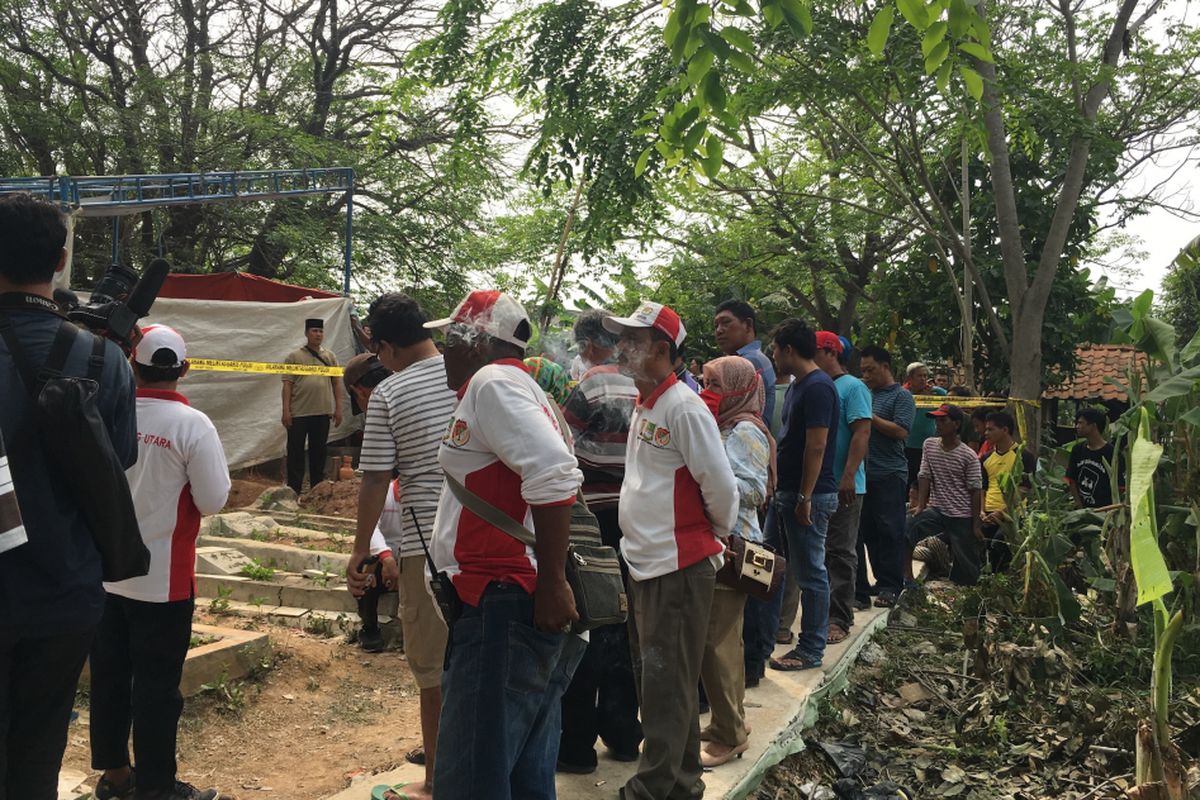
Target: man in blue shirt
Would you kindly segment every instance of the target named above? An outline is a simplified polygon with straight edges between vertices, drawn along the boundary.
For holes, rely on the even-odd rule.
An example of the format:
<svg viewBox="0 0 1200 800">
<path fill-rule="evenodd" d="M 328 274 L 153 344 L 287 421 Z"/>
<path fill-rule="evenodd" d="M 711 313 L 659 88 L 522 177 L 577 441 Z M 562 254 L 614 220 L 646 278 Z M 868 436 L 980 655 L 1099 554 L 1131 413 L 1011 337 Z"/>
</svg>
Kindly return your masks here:
<svg viewBox="0 0 1200 800">
<path fill-rule="evenodd" d="M 746 302 L 732 299 L 723 302 L 717 308 L 714 320 L 714 335 L 719 348 L 727 355 L 740 355 L 753 363 L 759 372 L 765 391 L 763 419 L 769 422 L 773 419 L 775 404 L 774 386 L 776 382 L 775 371 L 771 361 L 762 350 L 762 346 L 757 337 L 757 322 L 755 309 Z"/>
<path fill-rule="evenodd" d="M 92 532 L 72 492 L 53 476 L 44 449 L 33 439 L 31 402 L 6 341 L 0 338 L 0 427 L 9 455 L 12 475 L 28 541 L 0 554 L 0 796 L 16 800 L 56 800 L 57 777 L 66 743 L 68 725 L 77 682 L 105 604 L 100 556 L 94 544 Z M 35 369 L 44 365 L 60 325 L 67 324 L 52 300 L 54 275 L 65 267 L 67 227 L 59 208 L 24 194 L 0 197 L 0 311 L 24 357 Z M 135 389 L 129 364 L 116 344 L 106 342 L 97 403 L 114 450 L 124 467 L 132 466 L 136 458 Z M 64 375 L 87 376 L 92 336 L 78 336 L 64 366 Z"/>
<path fill-rule="evenodd" d="M 816 364 L 833 379 L 838 394 L 840 410 L 833 474 L 839 479 L 839 508 L 830 520 L 826 544 L 826 563 L 830 585 L 830 621 L 827 643 L 837 644 L 846 638 L 854 622 L 854 599 L 857 561 L 856 547 L 863 497 L 866 491 L 865 465 L 873 413 L 871 393 L 864 383 L 847 372 L 844 365 L 848 356 L 839 337 L 830 331 L 817 331 Z"/>
<path fill-rule="evenodd" d="M 864 555 L 869 556 L 877 590 L 876 607 L 892 607 L 903 588 L 903 558 L 908 557 L 905 537 L 908 469 L 904 445 L 913 424 L 916 411 L 912 395 L 894 380 L 889 352 L 878 345 L 862 348 L 860 362 L 863 382 L 871 389 L 873 412 L 866 470 L 866 489 L 859 529 L 855 606 L 859 608 L 868 608 L 871 590 Z"/>
<path fill-rule="evenodd" d="M 838 482 L 834 474 L 839 408 L 838 396 L 834 383 L 815 363 L 816 333 L 799 319 L 791 318 L 782 322 L 773 333 L 775 358 L 780 367 L 796 377 L 786 396 L 782 432 L 777 444 L 777 485 L 766 525 L 781 528 L 788 546 L 788 563 L 801 594 L 801 629 L 795 648 L 782 658 L 770 661 L 773 669 L 791 671 L 820 668 L 826 644 L 829 616 L 829 585 L 825 562 L 825 540 L 829 522 L 838 506 Z"/>
</svg>

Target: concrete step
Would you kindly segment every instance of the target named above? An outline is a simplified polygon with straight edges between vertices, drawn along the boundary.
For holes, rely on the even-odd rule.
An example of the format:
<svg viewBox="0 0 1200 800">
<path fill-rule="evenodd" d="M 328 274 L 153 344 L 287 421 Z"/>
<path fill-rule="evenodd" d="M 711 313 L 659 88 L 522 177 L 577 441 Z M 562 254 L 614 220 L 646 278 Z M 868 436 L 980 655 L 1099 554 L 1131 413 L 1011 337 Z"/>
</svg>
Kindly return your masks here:
<svg viewBox="0 0 1200 800">
<path fill-rule="evenodd" d="M 258 604 L 226 599 L 218 608 L 221 616 L 255 620 L 278 626 L 292 628 L 324 636 L 350 635 L 358 631 L 360 624 L 357 614 L 283 606 Z M 401 625 L 398 617 L 380 614 L 378 622 L 387 648 L 402 649 L 403 643 Z M 198 597 L 196 601 L 198 607 L 211 611 L 214 598 Z"/>
<path fill-rule="evenodd" d="M 347 590 L 343 579 L 336 576 L 330 578 L 327 587 L 316 586 L 311 577 L 286 572 L 277 574 L 269 581 L 254 580 L 241 576 L 224 575 L 218 576 L 201 574 L 196 576 L 197 596 L 213 598 L 221 598 L 266 606 L 280 606 L 345 613 L 352 616 L 357 614 L 357 601 Z M 398 594 L 390 593 L 380 597 L 379 614 L 397 617 Z"/>
<path fill-rule="evenodd" d="M 256 559 L 262 564 L 290 572 L 301 573 L 311 570 L 331 574 L 331 583 L 340 580 L 346 569 L 349 558 L 348 554 L 312 550 L 292 545 L 213 535 L 202 535 L 198 540 L 199 546 L 234 548 L 252 559 Z"/>
</svg>

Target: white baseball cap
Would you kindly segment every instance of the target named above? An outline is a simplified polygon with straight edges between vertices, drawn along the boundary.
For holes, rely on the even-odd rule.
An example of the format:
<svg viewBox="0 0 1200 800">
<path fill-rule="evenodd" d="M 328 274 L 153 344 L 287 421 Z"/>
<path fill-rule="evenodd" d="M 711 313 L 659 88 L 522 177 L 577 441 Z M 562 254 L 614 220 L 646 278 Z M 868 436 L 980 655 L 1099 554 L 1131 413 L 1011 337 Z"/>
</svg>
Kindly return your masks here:
<svg viewBox="0 0 1200 800">
<path fill-rule="evenodd" d="M 136 362 L 145 366 L 168 367 L 180 367 L 186 359 L 186 345 L 181 335 L 171 327 L 159 324 L 142 327 L 142 337 L 133 350 L 133 357 Z M 164 350 L 169 351 L 168 354 L 158 355 Z"/>
<path fill-rule="evenodd" d="M 646 301 L 639 306 L 636 312 L 628 317 L 604 317 L 603 322 L 604 328 L 620 335 L 622 328 L 652 328 L 660 331 L 672 340 L 677 347 L 682 344 L 686 336 L 686 330 L 678 314 L 670 308 L 656 302 Z"/>
<path fill-rule="evenodd" d="M 528 345 L 528 336 L 533 332 L 528 316 L 522 305 L 508 294 L 498 291 L 477 290 L 470 293 L 456 308 L 450 317 L 424 323 L 426 329 L 443 329 L 455 324 L 468 326 L 496 339 L 524 348 Z M 517 334 L 523 321 L 525 325 L 525 339 Z"/>
</svg>

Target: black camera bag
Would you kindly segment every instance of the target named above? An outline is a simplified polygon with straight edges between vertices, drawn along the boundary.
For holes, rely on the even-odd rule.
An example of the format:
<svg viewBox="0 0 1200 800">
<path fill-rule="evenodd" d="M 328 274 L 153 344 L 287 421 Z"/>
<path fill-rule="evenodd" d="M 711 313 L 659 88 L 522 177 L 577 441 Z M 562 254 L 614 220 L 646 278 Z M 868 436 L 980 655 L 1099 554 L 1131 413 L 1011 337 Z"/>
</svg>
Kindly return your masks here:
<svg viewBox="0 0 1200 800">
<path fill-rule="evenodd" d="M 82 510 L 101 558 L 104 581 L 114 582 L 148 574 L 151 557 L 142 539 L 124 467 L 114 450 L 97 401 L 104 360 L 105 340 L 63 319 L 44 365 L 37 371 L 28 363 L 7 318 L 0 314 L 0 335 L 5 340 L 31 402 L 31 423 L 21 437 L 21 447 L 13 441 L 9 456 L 14 474 L 20 471 L 24 456 L 18 453 L 28 447 L 32 437 L 42 449 L 54 477 L 69 489 Z M 76 340 L 86 335 L 92 340 L 87 377 L 63 375 L 63 368 Z"/>
</svg>

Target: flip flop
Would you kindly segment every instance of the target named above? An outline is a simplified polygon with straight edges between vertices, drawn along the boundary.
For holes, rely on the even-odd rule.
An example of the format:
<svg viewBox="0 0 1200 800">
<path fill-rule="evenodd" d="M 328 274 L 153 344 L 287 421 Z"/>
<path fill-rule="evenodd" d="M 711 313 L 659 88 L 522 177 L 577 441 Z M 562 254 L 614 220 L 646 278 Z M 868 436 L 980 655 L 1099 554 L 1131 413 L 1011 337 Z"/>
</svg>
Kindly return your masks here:
<svg viewBox="0 0 1200 800">
<path fill-rule="evenodd" d="M 405 754 L 405 760 L 409 763 L 422 766 L 426 764 L 426 755 L 423 747 L 417 747 Z"/>
<path fill-rule="evenodd" d="M 403 783 L 390 786 L 381 784 L 373 787 L 371 791 L 371 796 L 372 800 L 410 800 L 410 796 L 401 790 L 410 783 Z M 391 797 L 387 796 L 389 792 L 393 793 Z"/>
<path fill-rule="evenodd" d="M 849 635 L 848 631 L 836 624 L 830 624 L 827 636 L 827 644 L 838 644 L 845 640 Z"/>
<path fill-rule="evenodd" d="M 800 653 L 794 649 L 781 658 L 772 658 L 769 663 L 771 668 L 780 671 L 800 671 L 818 668 L 822 666 L 822 661 Z"/>
</svg>

